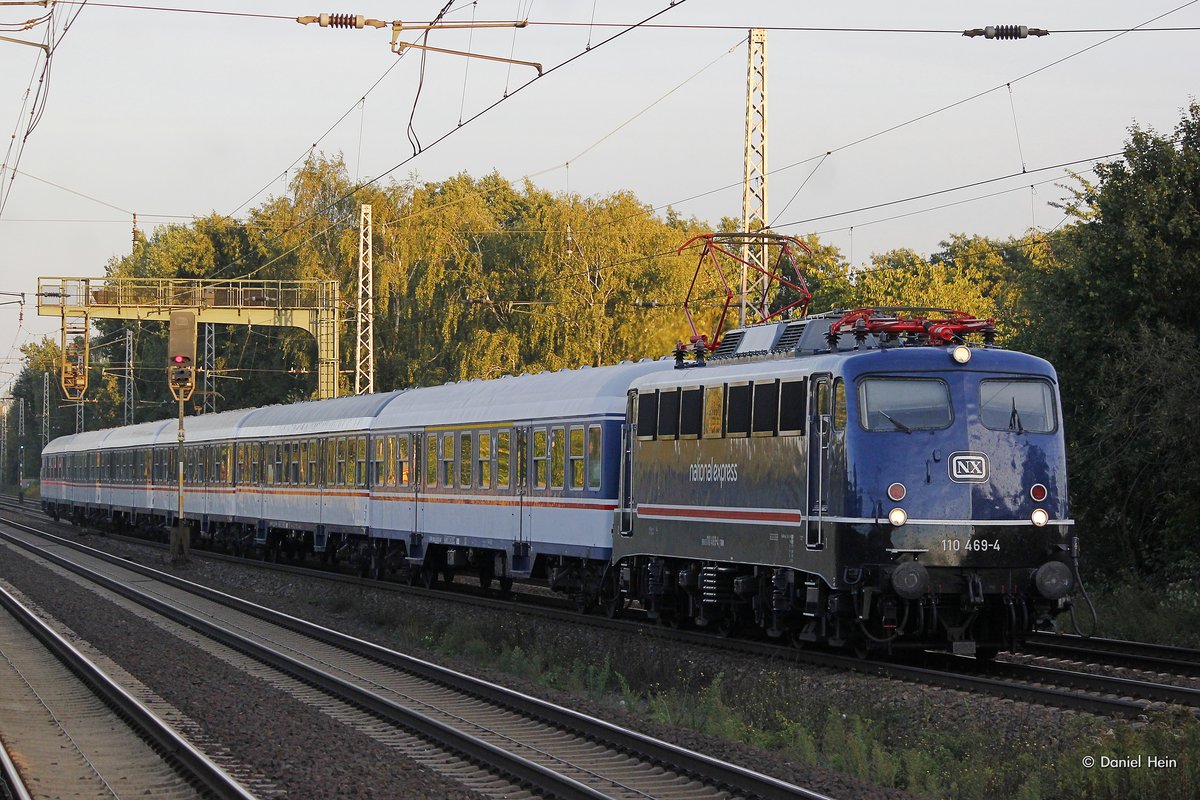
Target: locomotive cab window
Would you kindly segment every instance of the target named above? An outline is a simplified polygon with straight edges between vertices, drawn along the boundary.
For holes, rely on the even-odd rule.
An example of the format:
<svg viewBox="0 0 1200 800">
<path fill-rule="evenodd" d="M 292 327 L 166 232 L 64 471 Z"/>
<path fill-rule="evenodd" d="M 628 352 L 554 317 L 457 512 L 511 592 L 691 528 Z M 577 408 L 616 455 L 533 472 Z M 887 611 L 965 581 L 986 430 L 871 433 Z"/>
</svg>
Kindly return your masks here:
<svg viewBox="0 0 1200 800">
<path fill-rule="evenodd" d="M 952 421 L 949 390 L 945 381 L 928 378 L 867 378 L 859 383 L 860 422 L 868 431 L 898 431 L 909 433 L 915 430 L 934 430 L 949 427 Z"/>
<path fill-rule="evenodd" d="M 1005 430 L 1017 432 L 1048 433 L 1055 431 L 1057 426 L 1053 393 L 1049 384 L 1040 380 L 998 380 L 988 379 L 980 382 L 980 420 L 985 427 L 995 430 Z"/>
</svg>

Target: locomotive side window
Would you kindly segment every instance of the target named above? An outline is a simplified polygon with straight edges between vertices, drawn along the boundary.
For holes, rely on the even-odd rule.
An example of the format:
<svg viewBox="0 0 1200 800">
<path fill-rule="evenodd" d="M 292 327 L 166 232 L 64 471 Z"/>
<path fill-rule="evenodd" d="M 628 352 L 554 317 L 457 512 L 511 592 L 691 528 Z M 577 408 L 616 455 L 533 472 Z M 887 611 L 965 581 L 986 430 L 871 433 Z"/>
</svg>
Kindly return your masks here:
<svg viewBox="0 0 1200 800">
<path fill-rule="evenodd" d="M 587 458 L 588 480 L 588 489 L 597 490 L 601 489 L 602 471 L 602 436 L 601 427 L 597 425 L 588 427 Z"/>
<path fill-rule="evenodd" d="M 707 438 L 714 437 L 719 438 L 722 434 L 722 429 L 724 405 L 724 385 L 719 386 L 705 387 L 704 392 L 703 425 L 703 435 Z"/>
<path fill-rule="evenodd" d="M 535 430 L 533 434 L 533 453 L 534 479 L 534 489 L 545 489 L 547 485 L 548 458 L 547 435 L 546 430 Z"/>
<path fill-rule="evenodd" d="M 863 427 L 870 431 L 900 431 L 908 433 L 914 430 L 930 430 L 950 427 L 952 416 L 948 386 L 942 380 L 919 378 L 871 378 L 862 380 L 859 386 L 860 420 Z"/>
<path fill-rule="evenodd" d="M 844 430 L 847 422 L 847 412 L 845 382 L 840 378 L 834 381 L 833 400 L 833 410 L 832 419 L 834 430 Z"/>
<path fill-rule="evenodd" d="M 679 432 L 680 398 L 680 391 L 676 389 L 659 391 L 659 401 L 657 435 L 660 438 L 675 438 Z"/>
<path fill-rule="evenodd" d="M 565 468 L 564 464 L 565 438 L 565 432 L 563 428 L 554 428 L 551 432 L 551 489 L 562 489 L 564 485 L 564 476 Z"/>
<path fill-rule="evenodd" d="M 583 428 L 574 427 L 569 430 L 569 443 L 570 487 L 575 490 L 583 490 L 585 483 L 585 459 L 584 432 Z"/>
<path fill-rule="evenodd" d="M 658 409 L 658 395 L 656 391 L 639 394 L 636 414 L 637 438 L 644 441 L 655 438 L 657 431 Z"/>
<path fill-rule="evenodd" d="M 806 406 L 806 380 L 798 380 L 781 382 L 780 389 L 779 431 L 781 435 L 803 435 L 805 430 Z"/>
<path fill-rule="evenodd" d="M 767 436 L 776 434 L 779 412 L 779 381 L 753 383 L 753 408 L 752 431 L 754 435 Z"/>
<path fill-rule="evenodd" d="M 703 390 L 699 388 L 683 389 L 681 402 L 679 433 L 681 438 L 698 438 L 701 432 L 703 412 Z"/>
<path fill-rule="evenodd" d="M 1049 433 L 1056 430 L 1057 424 L 1053 393 L 1049 384 L 1040 380 L 983 380 L 980 384 L 980 418 L 985 427 L 995 430 L 1007 430 L 1016 432 Z"/>
<path fill-rule="evenodd" d="M 728 385 L 726 431 L 726 436 L 746 436 L 750 433 L 752 402 L 752 385 L 748 384 Z"/>
</svg>

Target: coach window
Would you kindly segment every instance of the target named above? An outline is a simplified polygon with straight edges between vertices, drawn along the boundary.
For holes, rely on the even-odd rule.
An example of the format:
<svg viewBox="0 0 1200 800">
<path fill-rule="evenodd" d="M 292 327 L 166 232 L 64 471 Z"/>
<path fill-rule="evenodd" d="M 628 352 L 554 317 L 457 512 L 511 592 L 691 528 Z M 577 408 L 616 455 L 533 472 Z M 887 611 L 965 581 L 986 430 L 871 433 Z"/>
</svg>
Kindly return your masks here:
<svg viewBox="0 0 1200 800">
<path fill-rule="evenodd" d="M 397 437 L 397 484 L 401 486 L 406 486 L 410 484 L 411 475 L 410 448 L 410 438 L 409 434 L 402 434 Z"/>
<path fill-rule="evenodd" d="M 600 490 L 602 480 L 602 428 L 598 425 L 588 426 L 587 454 L 588 488 L 592 490 Z"/>
<path fill-rule="evenodd" d="M 309 444 L 307 440 L 300 440 L 297 445 L 298 481 L 298 485 L 304 485 L 308 483 L 308 477 L 309 471 L 308 467 L 309 455 Z"/>
<path fill-rule="evenodd" d="M 585 486 L 585 451 L 584 428 L 572 427 L 569 432 L 570 487 L 574 490 L 583 490 Z"/>
<path fill-rule="evenodd" d="M 345 485 L 346 475 L 346 439 L 339 437 L 333 440 L 334 445 L 333 456 L 333 478 L 332 485 L 337 486 L 341 486 Z"/>
<path fill-rule="evenodd" d="M 442 486 L 449 488 L 454 487 L 456 453 L 455 448 L 455 434 L 447 432 L 441 435 L 442 442 L 441 459 L 441 473 L 439 477 Z"/>
<path fill-rule="evenodd" d="M 722 434 L 722 429 L 724 405 L 724 385 L 705 387 L 704 392 L 704 409 L 703 434 L 705 438 L 719 438 Z"/>
<path fill-rule="evenodd" d="M 743 437 L 749 435 L 750 431 L 752 400 L 752 386 L 748 383 L 728 385 L 726 432 L 727 436 L 736 437 Z"/>
<path fill-rule="evenodd" d="M 313 486 L 320 484 L 320 465 L 321 441 L 318 439 L 310 439 L 308 445 L 308 485 Z"/>
<path fill-rule="evenodd" d="M 300 485 L 303 480 L 304 464 L 303 445 L 303 441 L 294 441 L 289 443 L 290 463 L 289 474 L 291 485 Z"/>
<path fill-rule="evenodd" d="M 561 428 L 552 428 L 551 433 L 550 449 L 551 463 L 551 470 L 550 481 L 552 489 L 560 489 L 564 488 L 565 454 L 565 430 Z"/>
<path fill-rule="evenodd" d="M 657 433 L 658 407 L 658 393 L 654 391 L 639 393 L 636 414 L 636 420 L 637 438 L 644 441 L 654 439 Z"/>
<path fill-rule="evenodd" d="M 478 464 L 478 481 L 479 489 L 492 489 L 492 465 L 493 457 L 490 432 L 479 432 L 478 437 L 478 450 L 477 454 Z"/>
<path fill-rule="evenodd" d="M 472 487 L 472 470 L 474 461 L 473 436 L 470 432 L 462 432 L 459 436 L 459 457 L 458 461 L 459 475 L 458 487 L 467 488 Z"/>
<path fill-rule="evenodd" d="M 385 450 L 384 454 L 383 473 L 380 477 L 385 486 L 395 486 L 397 471 L 396 467 L 398 458 L 397 453 L 397 435 L 388 435 L 384 440 L 384 446 Z"/>
<path fill-rule="evenodd" d="M 368 482 L 368 445 L 366 436 L 359 436 L 354 439 L 355 447 L 355 485 L 358 487 L 366 487 Z"/>
<path fill-rule="evenodd" d="M 754 436 L 770 436 L 775 435 L 779 412 L 779 381 L 760 381 L 753 384 L 753 410 L 752 431 Z"/>
<path fill-rule="evenodd" d="M 780 384 L 779 434 L 784 435 L 803 435 L 806 410 L 806 380 L 785 381 Z"/>
<path fill-rule="evenodd" d="M 507 430 L 501 430 L 496 434 L 497 444 L 497 465 L 496 469 L 497 483 L 497 489 L 510 489 L 510 469 L 511 455 L 510 442 L 511 432 Z"/>
<path fill-rule="evenodd" d="M 294 483 L 292 479 L 292 471 L 294 463 L 293 442 L 282 442 L 279 446 L 280 453 L 279 458 L 280 467 L 277 471 L 278 481 L 281 485 L 288 485 Z"/>
<path fill-rule="evenodd" d="M 545 489 L 547 485 L 548 473 L 548 461 L 547 432 L 543 429 L 533 431 L 533 450 L 532 454 L 534 470 L 534 489 Z"/>
<path fill-rule="evenodd" d="M 374 454 L 373 464 L 370 477 L 370 481 L 371 485 L 387 485 L 387 477 L 386 464 L 388 463 L 387 456 L 387 440 L 383 437 L 377 436 L 372 439 Z"/>
<path fill-rule="evenodd" d="M 286 474 L 285 469 L 287 458 L 287 443 L 279 442 L 275 442 L 273 450 L 274 478 L 274 485 L 283 485 L 286 481 Z"/>
</svg>

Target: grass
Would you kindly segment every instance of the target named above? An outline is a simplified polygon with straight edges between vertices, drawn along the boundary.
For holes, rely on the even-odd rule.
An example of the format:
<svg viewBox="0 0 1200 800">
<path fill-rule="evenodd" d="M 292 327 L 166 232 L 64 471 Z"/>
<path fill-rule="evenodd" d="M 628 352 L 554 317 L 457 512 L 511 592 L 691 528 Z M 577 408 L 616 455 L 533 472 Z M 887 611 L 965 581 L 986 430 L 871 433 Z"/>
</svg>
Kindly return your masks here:
<svg viewBox="0 0 1200 800">
<path fill-rule="evenodd" d="M 1030 725 L 1013 720 L 995 724 L 965 704 L 913 700 L 902 707 L 814 683 L 804 671 L 752 661 L 722 673 L 670 646 L 624 647 L 624 637 L 598 636 L 595 646 L 580 652 L 578 636 L 530 619 L 512 618 L 497 624 L 489 619 L 464 617 L 432 622 L 427 616 L 401 613 L 367 597 L 347 592 L 325 602 L 329 610 L 364 618 L 404 646 L 417 647 L 564 692 L 584 696 L 645 719 L 776 752 L 796 762 L 829 768 L 879 785 L 900 788 L 920 797 L 971 800 L 998 797 L 1043 800 L 1054 798 L 1191 798 L 1200 784 L 1200 722 L 1189 713 L 1163 714 L 1139 723 L 1064 714 L 1064 727 L 1045 738 L 1044 712 L 1030 708 Z M 1140 754 L 1175 758 L 1175 768 L 1085 768 L 1084 757 L 1128 757 Z M 1106 608 L 1142 608 L 1143 594 L 1101 593 Z M 849 683 L 868 693 L 871 686 L 856 680 Z M 636 635 L 654 637 L 652 629 Z"/>
<path fill-rule="evenodd" d="M 1159 586 L 1140 582 L 1127 581 L 1100 586 L 1090 592 L 1099 620 L 1099 635 L 1111 638 L 1124 639 L 1195 648 L 1200 648 L 1200 588 L 1193 577 Z M 1079 626 L 1085 633 L 1090 632 L 1092 620 L 1085 603 L 1077 599 L 1075 612 Z M 1072 631 L 1069 620 L 1064 619 L 1060 623 L 1064 630 Z"/>
</svg>

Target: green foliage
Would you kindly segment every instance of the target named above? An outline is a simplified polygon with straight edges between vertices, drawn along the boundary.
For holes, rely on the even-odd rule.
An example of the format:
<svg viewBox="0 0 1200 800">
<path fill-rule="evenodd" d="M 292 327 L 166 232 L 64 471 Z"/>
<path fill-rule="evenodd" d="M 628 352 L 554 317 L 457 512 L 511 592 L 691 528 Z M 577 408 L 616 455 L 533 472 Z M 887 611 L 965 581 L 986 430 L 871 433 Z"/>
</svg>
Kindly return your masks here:
<svg viewBox="0 0 1200 800">
<path fill-rule="evenodd" d="M 1122 160 L 1097 166 L 1098 181 L 1081 185 L 1069 210 L 1079 221 L 1056 240 L 1059 262 L 1028 276 L 1024 305 L 1029 324 L 1013 343 L 1054 362 L 1061 378 L 1075 512 L 1091 563 L 1110 573 L 1125 571 L 1167 582 L 1191 567 L 1180 560 L 1191 553 L 1196 519 L 1200 517 L 1200 474 L 1179 466 L 1200 463 L 1200 425 L 1192 403 L 1200 384 L 1200 317 L 1195 313 L 1200 301 L 1200 104 L 1191 104 L 1172 137 L 1134 127 Z"/>
</svg>

